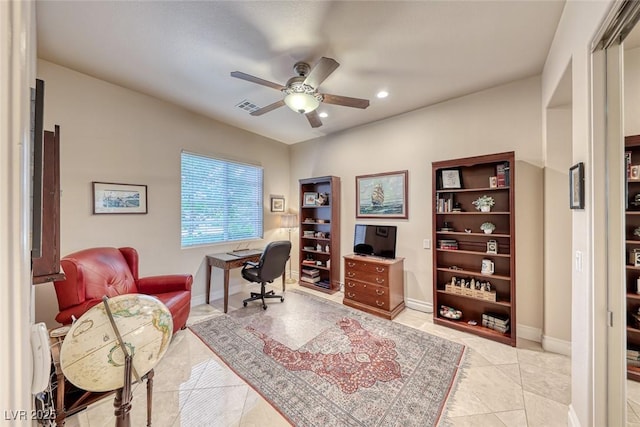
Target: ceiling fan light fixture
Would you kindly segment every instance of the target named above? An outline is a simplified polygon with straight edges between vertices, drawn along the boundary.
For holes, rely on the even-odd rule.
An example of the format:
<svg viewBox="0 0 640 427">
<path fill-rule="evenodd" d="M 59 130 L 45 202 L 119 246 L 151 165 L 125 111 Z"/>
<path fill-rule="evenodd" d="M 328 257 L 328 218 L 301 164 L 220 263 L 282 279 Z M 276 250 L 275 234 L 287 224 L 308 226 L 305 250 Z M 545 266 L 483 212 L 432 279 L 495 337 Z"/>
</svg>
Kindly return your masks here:
<svg viewBox="0 0 640 427">
<path fill-rule="evenodd" d="M 320 102 L 315 96 L 305 93 L 298 93 L 294 92 L 289 94 L 285 96 L 284 101 L 287 106 L 294 111 L 299 113 L 304 114 L 311 112 L 318 108 Z"/>
<path fill-rule="evenodd" d="M 282 91 L 285 95 L 284 101 L 287 106 L 294 111 L 303 114 L 309 113 L 317 109 L 320 103 L 323 99 L 322 95 L 316 92 L 315 88 L 304 83 L 304 76 L 299 76 L 290 79 L 287 83 L 287 85 Z"/>
</svg>

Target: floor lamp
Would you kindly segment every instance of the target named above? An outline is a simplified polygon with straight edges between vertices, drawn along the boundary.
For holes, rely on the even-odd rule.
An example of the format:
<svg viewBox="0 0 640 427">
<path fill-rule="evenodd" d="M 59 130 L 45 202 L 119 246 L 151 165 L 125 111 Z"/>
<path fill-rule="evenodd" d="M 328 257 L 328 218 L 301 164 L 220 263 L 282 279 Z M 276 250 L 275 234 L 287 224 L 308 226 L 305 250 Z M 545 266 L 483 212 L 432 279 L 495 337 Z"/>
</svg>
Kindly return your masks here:
<svg viewBox="0 0 640 427">
<path fill-rule="evenodd" d="M 291 243 L 291 234 L 293 230 L 298 227 L 298 220 L 296 214 L 282 214 L 281 217 L 281 228 L 285 228 L 288 229 L 289 236 L 289 240 Z M 296 280 L 292 278 L 292 265 L 290 257 L 289 260 L 289 276 L 285 282 L 291 284 L 296 282 Z"/>
</svg>

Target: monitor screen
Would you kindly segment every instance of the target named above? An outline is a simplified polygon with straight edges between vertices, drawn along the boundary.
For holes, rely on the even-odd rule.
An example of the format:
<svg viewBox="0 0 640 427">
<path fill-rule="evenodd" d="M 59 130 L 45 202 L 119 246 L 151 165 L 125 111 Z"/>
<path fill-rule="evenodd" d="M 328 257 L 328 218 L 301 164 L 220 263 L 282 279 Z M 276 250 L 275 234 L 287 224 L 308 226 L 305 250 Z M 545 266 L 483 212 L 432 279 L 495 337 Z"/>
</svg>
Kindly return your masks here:
<svg viewBox="0 0 640 427">
<path fill-rule="evenodd" d="M 396 226 L 389 226 L 356 224 L 354 236 L 354 253 L 361 255 L 370 255 L 387 258 L 395 258 L 396 246 Z"/>
</svg>

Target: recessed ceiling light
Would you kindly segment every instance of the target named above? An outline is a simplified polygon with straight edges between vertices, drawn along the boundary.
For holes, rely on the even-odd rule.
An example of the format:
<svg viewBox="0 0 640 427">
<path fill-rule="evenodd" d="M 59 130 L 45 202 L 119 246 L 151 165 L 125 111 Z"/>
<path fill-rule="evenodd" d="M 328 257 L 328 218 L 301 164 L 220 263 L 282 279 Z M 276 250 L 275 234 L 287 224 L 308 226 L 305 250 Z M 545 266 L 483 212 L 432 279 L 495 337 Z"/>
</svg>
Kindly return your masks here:
<svg viewBox="0 0 640 427">
<path fill-rule="evenodd" d="M 385 98 L 390 94 L 386 91 L 379 91 L 376 96 L 381 99 L 384 98 Z"/>
<path fill-rule="evenodd" d="M 325 112 L 320 112 L 319 115 L 319 117 L 324 118 L 328 117 L 328 114 Z"/>
</svg>

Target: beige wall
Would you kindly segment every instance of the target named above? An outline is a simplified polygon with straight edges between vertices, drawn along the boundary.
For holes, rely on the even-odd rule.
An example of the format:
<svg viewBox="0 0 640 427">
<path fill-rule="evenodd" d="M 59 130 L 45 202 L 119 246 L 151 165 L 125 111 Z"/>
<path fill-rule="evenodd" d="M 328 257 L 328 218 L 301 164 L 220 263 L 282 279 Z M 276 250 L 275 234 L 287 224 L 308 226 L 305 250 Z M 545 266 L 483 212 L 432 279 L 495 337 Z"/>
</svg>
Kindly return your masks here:
<svg viewBox="0 0 640 427">
<path fill-rule="evenodd" d="M 257 164 L 264 167 L 265 240 L 288 239 L 285 231 L 279 228 L 279 216 L 270 212 L 269 194 L 284 194 L 289 207 L 289 150 L 287 145 L 220 123 L 159 100 L 88 76 L 46 61 L 38 61 L 38 77 L 46 81 L 45 114 L 45 129 L 53 129 L 54 124 L 61 125 L 61 251 L 63 255 L 88 247 L 101 246 L 133 246 L 140 252 L 140 275 L 175 273 L 189 273 L 194 275 L 193 304 L 203 303 L 205 295 L 204 254 L 231 250 L 234 245 L 222 245 L 185 249 L 180 249 L 180 151 L 184 150 Z M 140 184 L 148 185 L 148 215 L 92 215 L 92 181 Z M 51 322 L 58 309 L 52 284 L 37 286 L 36 311 L 39 320 Z M 220 277 L 214 275 L 213 295 L 222 295 Z M 238 272 L 234 270 L 231 283 L 240 282 Z M 264 247 L 264 241 L 251 242 L 253 247 Z"/>
<path fill-rule="evenodd" d="M 568 172 L 571 165 L 571 105 L 547 109 L 546 114 L 547 137 L 546 164 L 544 172 L 544 266 L 544 338 L 545 348 L 555 350 L 565 354 L 570 354 L 571 336 L 571 269 L 572 265 L 571 244 L 571 213 L 568 203 L 568 195 L 569 183 Z"/>
<path fill-rule="evenodd" d="M 430 309 L 432 301 L 432 250 L 422 249 L 423 239 L 432 239 L 431 221 L 432 203 L 431 162 L 441 160 L 509 151 L 516 151 L 516 232 L 518 264 L 517 268 L 518 332 L 523 325 L 526 333 L 539 335 L 542 325 L 542 289 L 541 276 L 542 266 L 541 139 L 540 78 L 530 78 L 446 102 L 335 135 L 292 146 L 291 157 L 291 187 L 296 188 L 298 179 L 332 174 L 342 178 L 341 223 L 341 254 L 352 253 L 353 231 L 355 222 L 390 224 L 398 225 L 398 240 L 397 255 L 405 258 L 405 295 L 409 305 L 419 309 Z M 402 170 L 409 170 L 409 220 L 378 220 L 355 221 L 355 175 Z"/>
<path fill-rule="evenodd" d="M 603 269 L 605 264 L 601 251 L 606 245 L 605 226 L 602 213 L 606 205 L 601 199 L 605 196 L 604 155 L 602 146 L 594 144 L 592 115 L 591 44 L 614 2 L 606 1 L 593 2 L 567 1 L 548 55 L 542 76 L 542 109 L 549 105 L 568 65 L 571 64 L 572 100 L 571 120 L 572 124 L 572 163 L 585 162 L 586 209 L 572 212 L 572 257 L 579 251 L 583 256 L 583 271 L 572 270 L 572 399 L 569 411 L 569 425 L 576 426 L 607 425 L 606 416 L 607 389 L 606 380 L 606 290 Z M 546 139 L 547 131 L 546 124 L 543 133 Z"/>
</svg>

